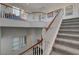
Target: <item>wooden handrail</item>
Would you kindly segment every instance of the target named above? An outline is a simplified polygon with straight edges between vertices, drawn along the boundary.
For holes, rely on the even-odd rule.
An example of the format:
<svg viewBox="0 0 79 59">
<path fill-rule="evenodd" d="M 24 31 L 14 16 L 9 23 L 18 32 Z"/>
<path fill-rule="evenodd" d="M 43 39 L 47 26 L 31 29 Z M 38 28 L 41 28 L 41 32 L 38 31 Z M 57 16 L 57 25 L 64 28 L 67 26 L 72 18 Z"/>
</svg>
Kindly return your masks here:
<svg viewBox="0 0 79 59">
<path fill-rule="evenodd" d="M 12 8 L 12 6 L 2 3 L 0 3 L 0 4 L 5 6 L 8 7 Z"/>
<path fill-rule="evenodd" d="M 46 29 L 46 31 L 48 31 L 52 24 L 55 20 L 59 13 L 59 10 L 62 10 L 60 9 L 59 8 L 58 13 L 57 14 L 54 18 L 50 23 Z"/>
<path fill-rule="evenodd" d="M 42 43 L 43 39 L 41 39 L 41 40 L 32 46 L 26 50 L 18 54 L 21 55 L 33 48 L 39 44 Z"/>
<path fill-rule="evenodd" d="M 5 3 L 0 3 L 0 4 L 10 8 L 12 8 L 20 11 L 19 9 L 15 8 L 14 8 L 10 5 L 4 4 Z"/>
</svg>

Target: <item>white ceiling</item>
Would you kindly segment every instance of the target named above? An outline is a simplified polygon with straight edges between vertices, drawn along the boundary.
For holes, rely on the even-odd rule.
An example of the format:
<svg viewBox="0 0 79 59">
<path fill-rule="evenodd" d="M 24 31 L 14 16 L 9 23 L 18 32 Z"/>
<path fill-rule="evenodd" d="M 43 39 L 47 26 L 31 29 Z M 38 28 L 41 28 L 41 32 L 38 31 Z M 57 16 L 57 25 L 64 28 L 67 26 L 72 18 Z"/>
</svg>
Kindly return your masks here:
<svg viewBox="0 0 79 59">
<path fill-rule="evenodd" d="M 20 8 L 25 10 L 27 12 L 45 12 L 43 11 L 47 10 L 51 8 L 54 8 L 60 6 L 58 7 L 63 6 L 64 3 L 12 3 L 10 4 Z"/>
</svg>

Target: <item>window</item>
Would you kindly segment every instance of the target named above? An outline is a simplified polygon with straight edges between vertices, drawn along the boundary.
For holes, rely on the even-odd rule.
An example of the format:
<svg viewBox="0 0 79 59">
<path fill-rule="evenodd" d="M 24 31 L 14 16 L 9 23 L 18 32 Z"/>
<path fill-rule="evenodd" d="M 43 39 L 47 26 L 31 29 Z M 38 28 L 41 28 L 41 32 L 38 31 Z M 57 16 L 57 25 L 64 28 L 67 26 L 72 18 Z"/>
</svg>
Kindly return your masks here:
<svg viewBox="0 0 79 59">
<path fill-rule="evenodd" d="M 78 15 L 79 13 L 79 3 L 78 5 Z"/>
<path fill-rule="evenodd" d="M 27 20 L 27 17 L 28 13 L 25 13 L 24 10 L 21 10 L 21 18 L 25 20 Z"/>
<path fill-rule="evenodd" d="M 14 38 L 13 39 L 12 46 L 13 50 L 19 49 L 20 48 L 19 45 L 19 39 L 20 38 L 16 37 Z"/>
<path fill-rule="evenodd" d="M 20 16 L 20 9 L 15 7 L 13 7 L 13 14 L 17 15 L 15 16 Z"/>
<path fill-rule="evenodd" d="M 42 14 L 41 18 L 44 19 L 46 18 L 46 13 L 42 13 Z"/>
<path fill-rule="evenodd" d="M 73 15 L 73 5 L 69 5 L 71 6 L 67 6 L 65 10 L 65 12 L 66 16 L 71 15 Z"/>
<path fill-rule="evenodd" d="M 3 15 L 5 14 L 6 6 L 2 5 L 1 6 L 1 15 L 2 13 L 1 17 L 5 17 Z"/>
<path fill-rule="evenodd" d="M 47 14 L 47 16 L 48 18 L 53 17 L 53 12 L 51 12 Z"/>
<path fill-rule="evenodd" d="M 12 8 L 8 7 L 5 8 L 5 13 L 12 13 Z"/>
<path fill-rule="evenodd" d="M 40 15 L 39 15 L 39 19 L 40 21 L 42 16 Z"/>
<path fill-rule="evenodd" d="M 0 18 L 2 13 L 1 12 L 1 3 L 0 6 Z"/>
<path fill-rule="evenodd" d="M 26 40 L 26 36 L 23 36 L 19 37 L 14 37 L 12 43 L 12 48 L 13 50 L 17 50 L 26 46 L 27 41 Z"/>
</svg>

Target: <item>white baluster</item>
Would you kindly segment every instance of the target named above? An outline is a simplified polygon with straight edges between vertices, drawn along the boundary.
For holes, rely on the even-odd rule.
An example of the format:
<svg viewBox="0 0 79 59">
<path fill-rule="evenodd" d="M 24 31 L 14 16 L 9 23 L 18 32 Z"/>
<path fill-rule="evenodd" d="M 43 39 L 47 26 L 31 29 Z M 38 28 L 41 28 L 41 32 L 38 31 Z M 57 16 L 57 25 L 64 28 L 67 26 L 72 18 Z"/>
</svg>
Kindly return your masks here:
<svg viewBox="0 0 79 59">
<path fill-rule="evenodd" d="M 1 17 L 4 18 L 3 15 L 3 11 L 1 7 Z"/>
</svg>

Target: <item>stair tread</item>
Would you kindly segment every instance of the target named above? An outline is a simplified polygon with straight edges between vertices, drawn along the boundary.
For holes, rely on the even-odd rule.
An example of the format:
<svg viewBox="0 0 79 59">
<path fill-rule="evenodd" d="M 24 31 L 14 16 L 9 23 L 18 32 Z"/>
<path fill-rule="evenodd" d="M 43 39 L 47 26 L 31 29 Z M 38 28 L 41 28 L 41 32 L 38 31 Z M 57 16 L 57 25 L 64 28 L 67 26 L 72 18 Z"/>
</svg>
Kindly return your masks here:
<svg viewBox="0 0 79 59">
<path fill-rule="evenodd" d="M 73 22 L 69 23 L 71 22 L 65 22 L 67 23 L 62 22 L 62 24 L 79 24 L 79 22 Z"/>
<path fill-rule="evenodd" d="M 78 31 L 79 33 L 79 29 L 61 29 L 58 31 Z"/>
<path fill-rule="evenodd" d="M 79 26 L 61 26 L 60 29 L 79 29 Z"/>
<path fill-rule="evenodd" d="M 53 51 L 51 51 L 53 55 L 60 55 L 69 54 L 67 55 L 72 54 L 76 54 L 74 55 L 78 54 L 79 56 L 79 46 L 78 48 L 79 44 L 79 18 L 77 18 L 75 19 L 63 20 L 58 34 L 56 40 L 56 41 L 53 47 Z"/>
<path fill-rule="evenodd" d="M 60 26 L 63 27 L 79 27 L 79 25 L 68 25 L 66 26 Z"/>
<path fill-rule="evenodd" d="M 73 40 L 65 39 L 61 38 L 57 38 L 58 42 L 59 41 L 70 43 L 74 44 L 79 45 L 79 41 Z"/>
<path fill-rule="evenodd" d="M 62 23 L 61 26 L 65 26 L 72 25 L 79 25 L 79 21 L 78 23 Z"/>
<path fill-rule="evenodd" d="M 59 44 L 55 44 L 54 47 L 55 48 L 59 49 L 72 54 L 79 54 L 79 50 L 77 49 L 72 48 Z"/>
<path fill-rule="evenodd" d="M 77 34 L 72 34 L 62 33 L 58 33 L 58 35 L 62 35 L 67 36 L 79 37 L 79 35 Z"/>
<path fill-rule="evenodd" d="M 62 54 L 58 52 L 52 51 L 51 55 L 62 55 Z"/>
<path fill-rule="evenodd" d="M 69 19 L 71 20 L 67 19 L 69 20 L 63 20 L 63 22 L 67 22 L 74 21 L 79 21 L 79 19 L 73 20 L 75 19 Z"/>
<path fill-rule="evenodd" d="M 76 17 L 76 18 L 64 19 L 62 20 L 70 20 L 79 19 L 79 17 Z"/>
</svg>

